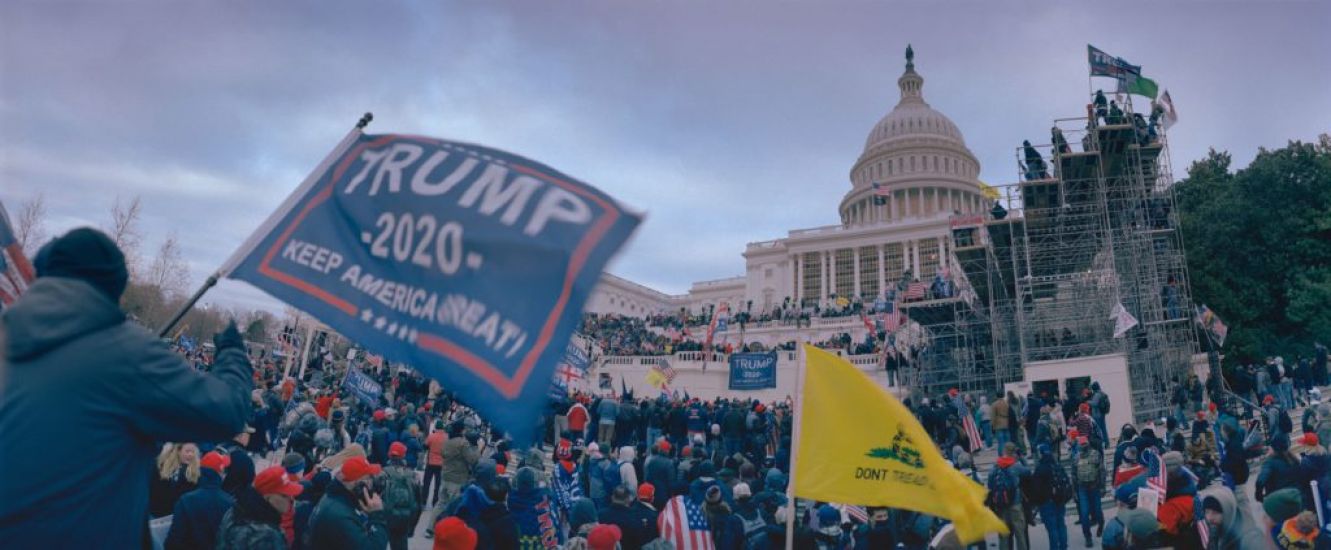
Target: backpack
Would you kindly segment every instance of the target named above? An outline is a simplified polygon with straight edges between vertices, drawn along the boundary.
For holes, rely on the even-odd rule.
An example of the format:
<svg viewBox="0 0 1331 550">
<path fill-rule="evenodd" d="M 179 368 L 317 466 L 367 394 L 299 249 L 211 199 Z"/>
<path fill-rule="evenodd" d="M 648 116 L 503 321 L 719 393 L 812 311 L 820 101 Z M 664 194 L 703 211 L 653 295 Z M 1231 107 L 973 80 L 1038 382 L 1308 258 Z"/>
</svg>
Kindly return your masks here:
<svg viewBox="0 0 1331 550">
<path fill-rule="evenodd" d="M 603 469 L 601 473 L 603 490 L 608 498 L 615 489 L 622 485 L 623 481 L 620 470 L 620 464 L 607 461 L 607 465 Z"/>
<path fill-rule="evenodd" d="M 1052 480 L 1053 484 L 1051 496 L 1054 502 L 1061 505 L 1075 498 L 1075 492 L 1070 479 L 1065 469 L 1061 466 L 1054 466 Z"/>
<path fill-rule="evenodd" d="M 315 431 L 314 440 L 316 447 L 323 449 L 330 450 L 334 442 L 334 433 L 330 428 L 323 427 Z"/>
<path fill-rule="evenodd" d="M 1017 479 L 1008 468 L 995 468 L 988 480 L 989 493 L 987 499 L 991 507 L 997 510 L 1003 510 L 1011 506 L 1015 503 L 1018 487 Z"/>
<path fill-rule="evenodd" d="M 385 487 L 382 494 L 383 510 L 387 518 L 388 525 L 396 527 L 411 524 L 412 520 L 420 511 L 420 505 L 416 494 L 414 472 L 405 467 L 393 466 L 387 469 L 385 477 Z"/>
<path fill-rule="evenodd" d="M 319 417 L 312 411 L 310 411 L 301 416 L 297 425 L 299 430 L 306 432 L 308 434 L 315 434 L 319 429 L 322 423 Z"/>
<path fill-rule="evenodd" d="M 1103 415 L 1109 415 L 1111 407 L 1111 403 L 1106 394 L 1102 392 L 1097 392 L 1096 395 L 1097 401 L 1098 399 L 1099 408 Z"/>
<path fill-rule="evenodd" d="M 756 550 L 759 548 L 765 548 L 766 540 L 758 535 L 766 529 L 766 524 L 760 513 L 755 513 L 752 520 L 746 519 L 741 515 L 735 514 L 742 526 L 744 539 L 748 550 Z M 764 546 L 759 544 L 764 542 Z"/>
<path fill-rule="evenodd" d="M 1100 486 L 1103 482 L 1103 476 L 1101 470 L 1103 465 L 1103 461 L 1097 452 L 1088 449 L 1081 452 L 1076 463 L 1077 479 L 1078 484 L 1085 486 Z"/>
</svg>

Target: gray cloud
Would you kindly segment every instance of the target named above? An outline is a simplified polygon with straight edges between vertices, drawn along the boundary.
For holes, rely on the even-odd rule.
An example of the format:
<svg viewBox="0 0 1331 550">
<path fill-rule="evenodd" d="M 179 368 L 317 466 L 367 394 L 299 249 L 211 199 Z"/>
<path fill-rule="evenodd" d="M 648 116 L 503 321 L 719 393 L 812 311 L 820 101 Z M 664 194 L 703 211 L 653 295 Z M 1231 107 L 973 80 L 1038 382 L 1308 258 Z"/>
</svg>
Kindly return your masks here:
<svg viewBox="0 0 1331 550">
<path fill-rule="evenodd" d="M 1320 2 L 1116 3 L 1112 14 L 1060 3 L 775 3 L 755 0 L 720 3 L 280 3 L 5 3 L 0 10 L 0 196 L 11 205 L 42 191 L 49 197 L 52 231 L 105 220 L 115 196 L 143 195 L 148 249 L 175 230 L 198 282 L 288 193 L 366 109 L 377 114 L 371 132 L 412 132 L 484 143 L 536 158 L 603 189 L 649 217 L 612 271 L 670 292 L 683 292 L 692 281 L 742 274 L 744 243 L 784 236 L 787 230 L 837 222 L 836 205 L 849 186 L 847 175 L 871 126 L 896 103 L 903 45 L 913 42 L 928 102 L 957 122 L 983 166 L 982 179 L 996 185 L 1016 179 L 1013 149 L 1024 137 L 1043 142 L 1053 118 L 1077 116 L 1087 99 L 1085 43 L 1129 59 L 1171 91 L 1183 119 L 1170 135 L 1176 177 L 1210 147 L 1231 150 L 1240 166 L 1261 146 L 1279 147 L 1288 139 L 1311 139 L 1331 127 L 1331 74 L 1320 53 L 1331 49 L 1331 8 Z M 219 302 L 248 306 L 273 302 L 243 284 L 227 284 L 211 296 Z"/>
</svg>

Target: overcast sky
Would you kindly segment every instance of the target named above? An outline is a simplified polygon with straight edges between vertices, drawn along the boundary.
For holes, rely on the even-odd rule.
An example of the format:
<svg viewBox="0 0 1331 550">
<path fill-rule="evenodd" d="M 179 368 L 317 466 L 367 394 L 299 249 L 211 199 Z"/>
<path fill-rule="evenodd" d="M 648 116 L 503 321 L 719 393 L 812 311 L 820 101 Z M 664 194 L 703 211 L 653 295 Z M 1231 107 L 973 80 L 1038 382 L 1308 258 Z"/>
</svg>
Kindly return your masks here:
<svg viewBox="0 0 1331 550">
<path fill-rule="evenodd" d="M 196 285 L 284 198 L 366 110 L 376 114 L 369 133 L 409 132 L 481 143 L 526 155 L 599 187 L 648 217 L 610 271 L 670 293 L 684 292 L 693 281 L 742 275 L 744 243 L 782 237 L 791 229 L 838 223 L 837 204 L 850 185 L 848 174 L 873 124 L 896 104 L 905 44 L 913 43 L 927 101 L 957 123 L 982 165 L 981 179 L 995 185 L 1016 180 L 1013 149 L 1024 137 L 1046 142 L 1052 119 L 1080 115 L 1088 93 L 1086 43 L 1128 59 L 1170 91 L 1182 120 L 1169 134 L 1176 178 L 1211 147 L 1232 152 L 1238 167 L 1248 164 L 1259 146 L 1276 147 L 1331 130 L 1331 2 L 1306 2 L 916 3 L 803 1 L 641 2 L 56 2 L 19 0 L 0 3 L 0 198 L 12 211 L 38 193 L 46 194 L 51 235 L 81 225 L 106 225 L 115 197 L 142 196 L 146 256 L 173 230 L 180 236 Z M 226 283 L 208 298 L 229 306 L 281 308 L 243 283 Z"/>
</svg>

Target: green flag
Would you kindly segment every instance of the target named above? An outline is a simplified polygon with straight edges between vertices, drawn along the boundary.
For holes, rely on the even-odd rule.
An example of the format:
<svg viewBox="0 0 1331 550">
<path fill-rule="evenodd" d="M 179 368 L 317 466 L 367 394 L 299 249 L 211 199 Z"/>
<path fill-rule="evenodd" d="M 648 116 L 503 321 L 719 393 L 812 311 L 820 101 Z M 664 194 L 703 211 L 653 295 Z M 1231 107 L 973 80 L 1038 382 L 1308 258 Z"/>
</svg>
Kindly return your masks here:
<svg viewBox="0 0 1331 550">
<path fill-rule="evenodd" d="M 1143 76 L 1137 75 L 1127 75 L 1124 79 L 1120 80 L 1120 91 L 1143 96 L 1153 99 L 1157 97 L 1159 89 L 1157 84 L 1152 80 Z"/>
</svg>

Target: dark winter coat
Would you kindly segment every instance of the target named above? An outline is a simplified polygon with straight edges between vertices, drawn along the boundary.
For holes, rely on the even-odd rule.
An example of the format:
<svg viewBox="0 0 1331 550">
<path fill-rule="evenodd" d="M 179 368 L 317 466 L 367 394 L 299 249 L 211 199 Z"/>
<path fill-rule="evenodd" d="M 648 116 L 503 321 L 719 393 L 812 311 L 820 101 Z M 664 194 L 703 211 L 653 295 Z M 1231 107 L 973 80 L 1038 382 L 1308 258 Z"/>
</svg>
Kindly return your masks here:
<svg viewBox="0 0 1331 550">
<path fill-rule="evenodd" d="M 1284 455 L 1274 455 L 1266 458 L 1263 463 L 1255 486 L 1255 498 L 1259 501 L 1263 500 L 1266 495 L 1285 488 L 1299 488 L 1299 474 L 1298 465 L 1291 463 Z"/>
<path fill-rule="evenodd" d="M 341 482 L 334 480 L 330 485 L 326 494 L 313 511 L 309 522 L 306 547 L 323 550 L 344 549 L 352 550 L 375 549 L 387 548 L 388 534 L 385 515 L 382 511 L 374 512 L 367 516 L 359 510 L 356 497 Z"/>
<path fill-rule="evenodd" d="M 603 524 L 610 524 L 618 526 L 622 533 L 621 546 L 624 550 L 637 550 L 657 536 L 657 527 L 655 522 L 648 523 L 648 518 L 630 507 L 613 504 L 600 511 L 599 522 Z"/>
<path fill-rule="evenodd" d="M 149 486 L 148 497 L 148 510 L 150 518 L 158 518 L 171 515 L 175 505 L 183 495 L 197 488 L 197 483 L 190 481 L 187 476 L 187 467 L 182 464 L 170 478 L 163 478 L 154 470 Z"/>
<path fill-rule="evenodd" d="M 233 496 L 239 493 L 241 489 L 251 486 L 256 475 L 254 462 L 249 453 L 238 444 L 233 441 L 225 443 L 219 446 L 227 451 L 230 463 L 226 470 L 226 476 L 222 482 L 222 489 Z"/>
<path fill-rule="evenodd" d="M 488 498 L 479 486 L 472 484 L 465 489 L 458 505 L 456 515 L 477 532 L 477 547 L 498 550 L 517 550 L 519 546 L 519 531 L 516 521 L 504 503 L 497 503 Z"/>
<path fill-rule="evenodd" d="M 211 548 L 215 545 L 221 522 L 224 516 L 234 505 L 235 499 L 221 488 L 221 475 L 208 468 L 203 468 L 197 489 L 182 496 L 174 506 L 172 523 L 165 541 L 165 550 L 204 548 Z"/>
<path fill-rule="evenodd" d="M 11 548 L 128 548 L 140 546 L 146 535 L 148 488 L 159 441 L 222 441 L 241 431 L 250 413 L 251 367 L 243 350 L 227 346 L 218 350 L 211 374 L 200 373 L 143 327 L 126 321 L 124 314 L 105 294 L 81 280 L 43 276 L 2 315 L 7 336 L 5 383 L 0 388 L 0 462 L 5 468 L 0 480 L 0 542 Z M 96 460 L 89 462 L 89 450 L 95 450 Z"/>
<path fill-rule="evenodd" d="M 245 487 L 237 492 L 236 503 L 223 517 L 218 533 L 217 545 L 210 547 L 199 546 L 194 548 L 215 548 L 219 550 L 283 550 L 287 548 L 286 539 L 281 529 L 281 515 L 267 503 L 265 499 L 251 487 Z"/>
<path fill-rule="evenodd" d="M 644 466 L 644 481 L 653 485 L 655 489 L 655 497 L 653 503 L 659 508 L 670 498 L 672 486 L 677 475 L 677 469 L 674 461 L 667 457 L 659 455 L 652 455 L 647 460 Z"/>
</svg>

